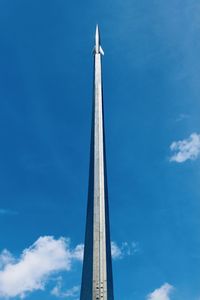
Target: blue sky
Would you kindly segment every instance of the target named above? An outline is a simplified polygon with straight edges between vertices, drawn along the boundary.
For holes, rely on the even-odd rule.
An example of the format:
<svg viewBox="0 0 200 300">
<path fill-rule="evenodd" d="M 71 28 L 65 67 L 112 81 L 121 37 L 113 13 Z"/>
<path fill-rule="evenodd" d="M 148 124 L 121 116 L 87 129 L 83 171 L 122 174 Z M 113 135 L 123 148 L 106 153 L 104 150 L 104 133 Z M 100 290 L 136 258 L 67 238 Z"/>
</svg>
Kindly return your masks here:
<svg viewBox="0 0 200 300">
<path fill-rule="evenodd" d="M 188 0 L 151 1 L 143 0 L 104 0 L 100 1 L 32 0 L 0 0 L 0 220 L 0 300 L 7 296 L 14 300 L 24 296 L 27 300 L 65 299 L 74 300 L 78 299 L 81 276 L 81 254 L 84 235 L 87 194 L 92 97 L 93 60 L 92 53 L 96 23 L 99 23 L 105 55 L 103 59 L 104 92 L 108 175 L 114 277 L 115 299 L 130 300 L 200 300 L 200 200 L 199 179 L 200 125 L 199 121 L 200 107 L 199 101 L 200 89 L 200 39 L 200 1 Z M 32 267 L 33 260 L 37 268 Z"/>
</svg>

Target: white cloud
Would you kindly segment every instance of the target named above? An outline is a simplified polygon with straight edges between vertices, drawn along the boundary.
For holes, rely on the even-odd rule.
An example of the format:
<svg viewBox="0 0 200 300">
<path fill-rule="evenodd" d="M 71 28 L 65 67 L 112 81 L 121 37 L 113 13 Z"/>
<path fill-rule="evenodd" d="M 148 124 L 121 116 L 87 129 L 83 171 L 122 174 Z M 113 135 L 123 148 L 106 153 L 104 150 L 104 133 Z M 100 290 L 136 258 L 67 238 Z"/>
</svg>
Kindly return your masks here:
<svg viewBox="0 0 200 300">
<path fill-rule="evenodd" d="M 39 238 L 31 247 L 24 250 L 20 258 L 17 261 L 7 250 L 3 250 L 0 256 L 1 267 L 0 274 L 0 297 L 13 297 L 20 296 L 21 298 L 25 297 L 27 293 L 36 290 L 44 290 L 47 281 L 52 274 L 59 271 L 70 271 L 73 260 L 79 260 L 80 255 L 78 246 L 73 250 L 70 249 L 70 240 L 63 238 L 55 239 L 50 236 L 45 236 Z"/>
<path fill-rule="evenodd" d="M 120 247 L 114 242 L 111 242 L 111 250 L 113 259 L 118 259 L 122 257 L 122 251 Z"/>
<path fill-rule="evenodd" d="M 83 259 L 84 249 L 84 244 L 80 244 L 76 246 L 72 254 L 72 257 L 77 260 L 80 261 L 84 260 Z"/>
<path fill-rule="evenodd" d="M 174 161 L 180 163 L 184 162 L 187 160 L 196 160 L 200 153 L 200 135 L 196 133 L 192 133 L 189 138 L 181 141 L 176 141 L 171 144 L 170 149 L 170 150 L 174 152 L 175 153 L 171 156 L 170 161 Z"/>
<path fill-rule="evenodd" d="M 124 242 L 119 246 L 116 242 L 112 241 L 111 244 L 111 250 L 113 259 L 121 259 L 126 256 L 130 256 L 134 254 L 139 251 L 139 248 L 138 243 L 134 242 L 130 243 L 126 242 Z"/>
<path fill-rule="evenodd" d="M 65 290 L 63 290 L 62 283 L 62 277 L 59 277 L 57 281 L 57 282 L 56 286 L 52 289 L 51 294 L 54 296 L 61 298 L 78 298 L 80 289 L 80 286 L 75 286 L 69 289 Z"/>
<path fill-rule="evenodd" d="M 170 300 L 170 295 L 171 293 L 174 289 L 175 288 L 171 285 L 167 283 L 164 284 L 164 285 L 159 288 L 155 290 L 147 296 L 147 300 Z"/>
<path fill-rule="evenodd" d="M 0 269 L 1 269 L 5 266 L 10 263 L 14 263 L 15 260 L 11 253 L 6 249 L 4 249 L 0 254 Z"/>
</svg>

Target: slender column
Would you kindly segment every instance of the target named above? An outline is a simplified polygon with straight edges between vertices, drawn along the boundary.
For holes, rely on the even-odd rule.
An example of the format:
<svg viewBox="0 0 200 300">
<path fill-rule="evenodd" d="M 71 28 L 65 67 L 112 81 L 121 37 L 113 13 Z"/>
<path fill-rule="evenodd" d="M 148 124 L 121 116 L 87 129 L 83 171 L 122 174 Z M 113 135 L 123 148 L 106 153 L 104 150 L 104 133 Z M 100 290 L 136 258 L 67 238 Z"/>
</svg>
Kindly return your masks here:
<svg viewBox="0 0 200 300">
<path fill-rule="evenodd" d="M 112 266 L 111 257 L 111 252 L 109 226 L 108 200 L 107 195 L 106 161 L 105 154 L 104 135 L 103 112 L 103 101 L 101 63 L 101 55 L 104 54 L 100 44 L 99 30 L 97 25 L 95 38 L 94 59 L 94 96 L 93 109 L 92 132 L 91 139 L 90 162 L 90 171 L 89 182 L 88 201 L 86 227 L 85 244 L 83 267 L 81 291 L 81 300 L 113 300 Z"/>
</svg>

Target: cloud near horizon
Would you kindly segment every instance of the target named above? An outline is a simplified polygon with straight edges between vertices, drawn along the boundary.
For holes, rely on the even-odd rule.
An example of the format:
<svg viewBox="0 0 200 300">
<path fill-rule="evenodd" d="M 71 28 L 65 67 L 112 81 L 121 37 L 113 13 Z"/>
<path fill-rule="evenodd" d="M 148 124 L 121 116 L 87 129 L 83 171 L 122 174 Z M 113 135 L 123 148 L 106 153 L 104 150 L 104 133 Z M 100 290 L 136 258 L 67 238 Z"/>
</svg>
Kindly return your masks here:
<svg viewBox="0 0 200 300">
<path fill-rule="evenodd" d="M 159 288 L 155 290 L 151 293 L 149 295 L 148 294 L 146 299 L 149 300 L 170 300 L 170 295 L 171 293 L 174 289 L 175 288 L 171 285 L 167 283 L 166 283 L 164 284 Z"/>
<path fill-rule="evenodd" d="M 21 256 L 18 260 L 14 258 L 8 250 L 3 250 L 0 256 L 0 264 L 1 268 L 0 273 L 0 298 L 5 297 L 6 298 L 18 296 L 22 298 L 26 296 L 27 294 L 36 290 L 44 290 L 49 277 L 56 272 L 63 271 L 70 271 L 74 260 L 82 261 L 82 246 L 78 245 L 75 249 L 70 249 L 70 240 L 62 237 L 56 240 L 51 236 L 45 236 L 39 238 L 32 246 L 24 250 Z"/>
<path fill-rule="evenodd" d="M 178 163 L 182 163 L 188 160 L 193 160 L 197 159 L 200 153 L 200 134 L 194 133 L 192 133 L 188 139 L 186 139 L 179 141 L 174 141 L 170 146 L 170 150 L 175 153 L 170 157 L 170 161 L 173 161 Z"/>
</svg>

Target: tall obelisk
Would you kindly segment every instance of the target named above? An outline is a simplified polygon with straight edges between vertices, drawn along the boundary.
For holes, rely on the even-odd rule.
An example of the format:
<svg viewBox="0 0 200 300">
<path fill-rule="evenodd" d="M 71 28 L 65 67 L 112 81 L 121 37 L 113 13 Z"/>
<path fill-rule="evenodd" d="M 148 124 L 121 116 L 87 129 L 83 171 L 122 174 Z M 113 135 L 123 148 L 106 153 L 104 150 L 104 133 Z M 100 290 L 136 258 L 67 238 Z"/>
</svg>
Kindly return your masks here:
<svg viewBox="0 0 200 300">
<path fill-rule="evenodd" d="M 90 155 L 90 167 L 89 182 L 88 197 L 87 214 L 84 255 L 81 290 L 81 300 L 113 300 L 113 287 L 112 270 L 111 249 L 110 238 L 109 217 L 107 185 L 106 166 L 105 147 L 104 128 L 103 105 L 102 79 L 101 68 L 101 57 L 104 53 L 100 45 L 100 40 L 99 29 L 97 25 L 96 29 L 94 53 L 94 88 L 93 111 Z"/>
</svg>

